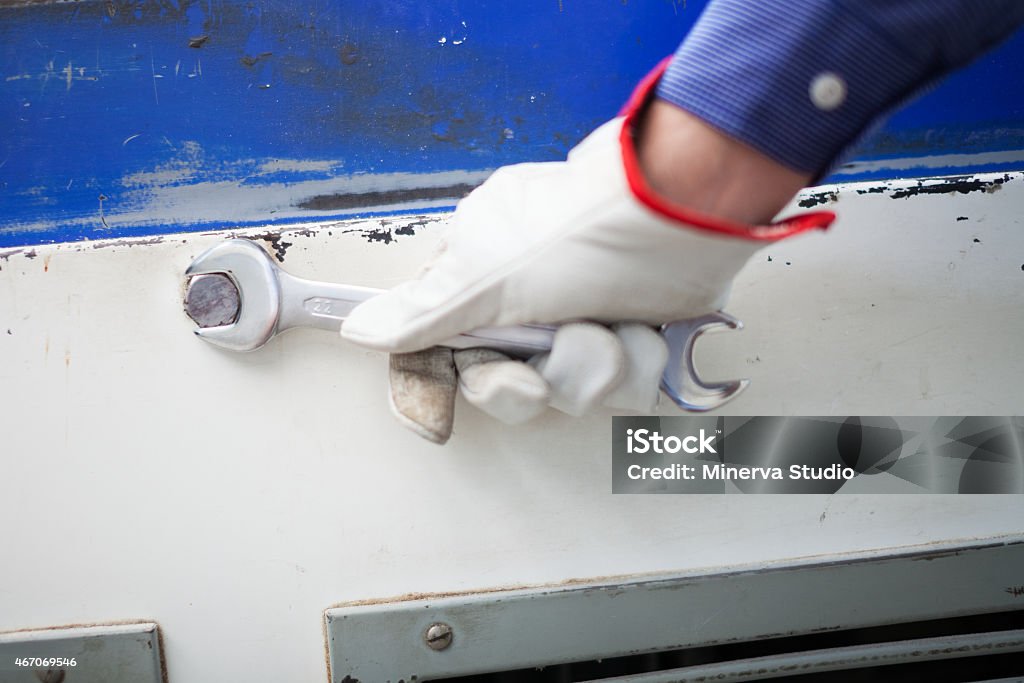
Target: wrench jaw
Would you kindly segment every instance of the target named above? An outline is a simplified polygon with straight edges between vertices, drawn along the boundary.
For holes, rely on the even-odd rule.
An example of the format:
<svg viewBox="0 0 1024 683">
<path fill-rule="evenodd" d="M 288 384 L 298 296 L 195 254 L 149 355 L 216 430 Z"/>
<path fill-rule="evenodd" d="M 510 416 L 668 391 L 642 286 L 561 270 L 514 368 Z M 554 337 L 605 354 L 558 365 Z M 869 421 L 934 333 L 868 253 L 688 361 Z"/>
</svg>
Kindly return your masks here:
<svg viewBox="0 0 1024 683">
<path fill-rule="evenodd" d="M 732 399 L 748 387 L 751 382 L 747 379 L 730 380 L 719 382 L 706 382 L 697 374 L 693 358 L 694 346 L 697 339 L 706 332 L 730 329 L 742 329 L 742 322 L 720 310 L 701 317 L 669 323 L 662 326 L 661 330 L 669 348 L 669 360 L 662 377 L 661 387 L 664 392 L 678 407 L 690 412 L 705 412 L 717 409 Z"/>
<path fill-rule="evenodd" d="M 276 332 L 280 314 L 280 286 L 277 275 L 277 268 L 263 249 L 251 241 L 242 239 L 232 239 L 216 245 L 197 257 L 185 272 L 186 278 L 207 274 L 223 274 L 230 278 L 238 291 L 239 305 L 238 315 L 233 323 L 209 327 L 196 327 L 195 335 L 214 345 L 234 351 L 251 351 L 262 347 Z"/>
</svg>

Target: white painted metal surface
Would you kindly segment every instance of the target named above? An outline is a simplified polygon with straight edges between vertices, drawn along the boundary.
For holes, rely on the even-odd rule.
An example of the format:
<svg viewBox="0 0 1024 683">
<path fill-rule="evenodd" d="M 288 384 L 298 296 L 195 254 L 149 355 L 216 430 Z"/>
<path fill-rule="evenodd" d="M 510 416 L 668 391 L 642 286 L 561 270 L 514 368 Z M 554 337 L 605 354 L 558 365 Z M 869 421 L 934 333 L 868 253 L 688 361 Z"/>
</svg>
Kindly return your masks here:
<svg viewBox="0 0 1024 683">
<path fill-rule="evenodd" d="M 251 355 L 231 355 L 196 340 L 181 307 L 182 273 L 192 259 L 225 233 L 121 242 L 56 245 L 0 255 L 0 454 L 0 553 L 0 630 L 125 619 L 152 619 L 162 626 L 170 680 L 312 681 L 326 678 L 322 611 L 340 602 L 402 594 L 563 582 L 571 579 L 758 566 L 798 558 L 826 558 L 896 548 L 940 547 L 1019 533 L 1024 501 L 1016 496 L 649 497 L 610 495 L 610 414 L 577 420 L 551 413 L 524 427 L 502 427 L 461 405 L 452 442 L 433 447 L 398 427 L 387 412 L 385 357 L 346 345 L 328 332 L 292 331 Z M 873 185 L 847 186 L 838 194 L 839 221 L 829 234 L 802 237 L 761 252 L 738 280 L 729 310 L 747 324 L 745 332 L 704 340 L 698 352 L 706 377 L 750 376 L 754 385 L 727 409 L 733 414 L 1024 414 L 1021 295 L 1024 284 L 1024 182 L 1016 174 L 997 191 L 890 198 L 889 193 L 857 194 Z M 390 287 L 415 271 L 439 236 L 434 218 L 321 225 L 275 239 L 289 269 L 299 276 L 379 287 Z"/>
</svg>

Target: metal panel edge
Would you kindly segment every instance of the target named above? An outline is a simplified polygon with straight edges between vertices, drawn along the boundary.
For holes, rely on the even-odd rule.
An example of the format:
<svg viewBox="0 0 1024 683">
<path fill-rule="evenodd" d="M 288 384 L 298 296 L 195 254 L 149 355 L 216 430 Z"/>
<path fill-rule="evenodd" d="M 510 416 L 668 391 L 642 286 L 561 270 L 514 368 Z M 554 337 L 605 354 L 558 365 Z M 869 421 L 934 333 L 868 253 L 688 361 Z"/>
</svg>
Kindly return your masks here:
<svg viewBox="0 0 1024 683">
<path fill-rule="evenodd" d="M 425 680 L 740 641 L 1017 609 L 1024 607 L 1016 589 L 1024 579 L 1024 537 L 1002 541 L 757 568 L 653 578 L 647 577 L 564 587 L 544 587 L 341 605 L 325 611 L 327 645 L 332 683 Z M 452 626 L 452 644 L 439 652 L 424 643 L 425 629 L 437 622 Z"/>
<path fill-rule="evenodd" d="M 142 621 L 100 624 L 70 625 L 0 632 L 0 680 L 11 683 L 32 682 L 52 679 L 40 676 L 40 671 L 52 670 L 56 680 L 64 680 L 65 675 L 77 683 L 167 683 L 161 633 L 157 622 Z M 44 658 L 73 659 L 75 664 L 68 666 L 19 666 L 16 661 L 21 658 Z"/>
</svg>

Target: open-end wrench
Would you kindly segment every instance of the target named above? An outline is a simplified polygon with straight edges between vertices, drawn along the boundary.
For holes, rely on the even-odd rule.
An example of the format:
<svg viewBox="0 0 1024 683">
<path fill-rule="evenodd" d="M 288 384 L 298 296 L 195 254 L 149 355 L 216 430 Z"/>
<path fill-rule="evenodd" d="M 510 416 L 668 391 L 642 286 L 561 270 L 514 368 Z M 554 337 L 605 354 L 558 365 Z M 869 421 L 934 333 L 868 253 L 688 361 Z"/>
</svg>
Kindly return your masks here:
<svg viewBox="0 0 1024 683">
<path fill-rule="evenodd" d="M 198 325 L 194 334 L 212 344 L 234 351 L 251 351 L 261 347 L 277 334 L 291 328 L 305 326 L 338 331 L 342 323 L 356 306 L 384 291 L 372 288 L 311 281 L 295 277 L 282 270 L 265 250 L 250 240 L 231 239 L 212 247 L 194 260 L 185 273 L 188 283 L 185 298 L 186 311 Z M 742 322 L 719 311 L 695 318 L 667 323 L 659 328 L 669 348 L 669 359 L 661 380 L 661 388 L 675 404 L 686 411 L 703 412 L 717 408 L 750 385 L 747 379 L 712 382 L 704 382 L 695 371 L 693 356 L 695 340 L 709 330 L 742 329 Z M 441 345 L 457 349 L 484 347 L 498 350 L 520 359 L 550 350 L 556 327 L 541 325 L 478 328 L 447 340 Z M 206 310 L 218 309 L 223 313 L 215 320 L 196 314 L 199 308 Z"/>
</svg>

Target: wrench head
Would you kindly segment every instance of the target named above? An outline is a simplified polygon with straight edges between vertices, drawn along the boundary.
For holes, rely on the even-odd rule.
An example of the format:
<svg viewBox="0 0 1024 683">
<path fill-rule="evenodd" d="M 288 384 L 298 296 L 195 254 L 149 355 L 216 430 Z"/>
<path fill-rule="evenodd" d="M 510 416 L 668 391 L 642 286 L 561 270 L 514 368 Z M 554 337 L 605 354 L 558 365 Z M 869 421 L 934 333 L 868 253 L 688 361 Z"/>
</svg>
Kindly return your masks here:
<svg viewBox="0 0 1024 683">
<path fill-rule="evenodd" d="M 705 382 L 697 373 L 693 357 L 695 342 L 703 334 L 710 331 L 742 329 L 742 322 L 720 310 L 700 317 L 670 323 L 663 326 L 661 331 L 669 347 L 669 360 L 662 377 L 661 388 L 678 407 L 691 412 L 705 412 L 717 409 L 743 391 L 751 382 L 747 379 L 730 380 L 719 382 Z"/>
<path fill-rule="evenodd" d="M 242 239 L 231 239 L 210 248 L 194 260 L 185 273 L 187 278 L 210 274 L 223 274 L 230 279 L 238 291 L 239 307 L 237 317 L 231 323 L 209 327 L 197 327 L 195 334 L 209 343 L 234 351 L 250 351 L 262 347 L 276 332 L 280 314 L 280 286 L 277 267 L 265 250 L 251 241 Z"/>
</svg>

